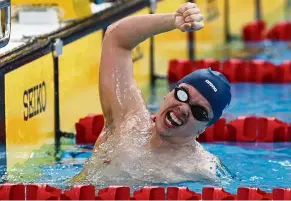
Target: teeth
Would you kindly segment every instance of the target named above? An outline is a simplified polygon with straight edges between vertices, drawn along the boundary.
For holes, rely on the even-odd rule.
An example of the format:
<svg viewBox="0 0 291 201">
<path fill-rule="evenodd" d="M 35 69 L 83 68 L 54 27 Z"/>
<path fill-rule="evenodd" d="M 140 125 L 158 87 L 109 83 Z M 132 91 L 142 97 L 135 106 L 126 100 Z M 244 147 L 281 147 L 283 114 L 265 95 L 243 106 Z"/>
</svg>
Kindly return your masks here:
<svg viewBox="0 0 291 201">
<path fill-rule="evenodd" d="M 173 120 L 179 125 L 183 124 L 182 123 L 175 115 L 172 111 L 170 114 L 170 115 Z"/>
<path fill-rule="evenodd" d="M 179 125 L 182 125 L 182 122 L 177 118 L 173 112 L 170 112 L 170 115 L 173 121 Z"/>
<path fill-rule="evenodd" d="M 166 120 L 168 124 L 172 125 L 172 124 L 168 118 L 166 118 Z"/>
</svg>

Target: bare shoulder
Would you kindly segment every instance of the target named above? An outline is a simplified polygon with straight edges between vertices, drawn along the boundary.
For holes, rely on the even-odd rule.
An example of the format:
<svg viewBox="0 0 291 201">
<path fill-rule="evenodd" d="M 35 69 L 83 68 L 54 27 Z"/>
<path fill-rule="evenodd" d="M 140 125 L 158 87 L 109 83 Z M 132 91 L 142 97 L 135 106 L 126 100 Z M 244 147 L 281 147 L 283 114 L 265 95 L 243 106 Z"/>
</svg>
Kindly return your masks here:
<svg viewBox="0 0 291 201">
<path fill-rule="evenodd" d="M 199 160 L 199 164 L 198 162 L 199 168 L 202 172 L 201 173 L 204 179 L 211 180 L 216 180 L 217 164 L 217 163 L 219 159 L 214 155 L 206 150 L 199 142 L 195 142 L 195 152 L 196 158 L 200 159 Z"/>
<path fill-rule="evenodd" d="M 208 179 L 216 181 L 219 179 L 224 178 L 232 179 L 233 178 L 232 174 L 228 168 L 226 167 L 218 156 L 216 156 L 205 149 L 201 144 L 197 142 L 197 152 L 199 153 L 201 160 L 201 167 L 202 167 L 204 171 L 204 175 L 206 179 Z"/>
</svg>

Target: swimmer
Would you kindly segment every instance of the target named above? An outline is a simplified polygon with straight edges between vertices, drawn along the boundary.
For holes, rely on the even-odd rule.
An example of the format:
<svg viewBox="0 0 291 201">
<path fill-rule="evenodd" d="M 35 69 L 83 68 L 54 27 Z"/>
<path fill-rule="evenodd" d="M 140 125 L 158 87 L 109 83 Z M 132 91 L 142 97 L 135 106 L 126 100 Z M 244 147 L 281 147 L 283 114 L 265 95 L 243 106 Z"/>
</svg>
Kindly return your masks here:
<svg viewBox="0 0 291 201">
<path fill-rule="evenodd" d="M 137 45 L 152 36 L 177 29 L 183 32 L 198 31 L 204 27 L 203 17 L 196 3 L 184 3 L 174 13 L 162 14 L 137 15 L 124 18 L 108 27 L 103 42 L 100 71 L 100 81 L 99 85 L 100 97 L 103 113 L 107 123 L 95 144 L 91 157 L 87 160 L 81 173 L 71 180 L 76 183 L 90 183 L 100 187 L 112 185 L 120 185 L 135 186 L 156 183 L 168 184 L 186 181 L 215 181 L 217 176 L 217 164 L 219 160 L 213 155 L 208 152 L 196 141 L 197 137 L 220 118 L 224 109 L 229 105 L 231 98 L 230 85 L 226 78 L 218 72 L 208 69 L 196 70 L 179 81 L 174 88 L 165 96 L 164 101 L 156 115 L 152 118 L 134 78 L 133 72 L 132 51 Z"/>
</svg>

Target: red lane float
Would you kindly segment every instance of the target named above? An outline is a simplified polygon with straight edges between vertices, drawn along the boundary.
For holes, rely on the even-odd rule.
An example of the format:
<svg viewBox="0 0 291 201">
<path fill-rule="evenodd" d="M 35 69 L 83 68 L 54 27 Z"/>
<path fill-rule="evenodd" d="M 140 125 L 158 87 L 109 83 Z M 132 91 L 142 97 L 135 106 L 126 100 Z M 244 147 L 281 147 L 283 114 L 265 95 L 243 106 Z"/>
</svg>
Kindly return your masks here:
<svg viewBox="0 0 291 201">
<path fill-rule="evenodd" d="M 76 132 L 76 144 L 82 144 L 95 143 L 101 132 L 103 128 L 105 123 L 103 115 L 90 115 L 88 116 L 80 119 L 78 123 L 75 124 Z"/>
<path fill-rule="evenodd" d="M 256 140 L 256 117 L 240 117 L 236 120 L 234 120 L 230 122 L 227 126 L 227 130 L 230 136 L 233 136 L 234 141 L 241 142 L 255 142 Z"/>
<path fill-rule="evenodd" d="M 62 193 L 62 190 L 48 185 L 34 185 L 12 184 L 4 184 L 0 186 L 0 199 L 3 200 L 73 200 L 291 200 L 291 188 L 275 188 L 270 192 L 266 192 L 255 187 L 239 187 L 236 194 L 232 194 L 219 187 L 206 187 L 202 188 L 202 194 L 192 191 L 187 187 L 168 187 L 166 192 L 165 188 L 156 186 L 147 186 L 133 192 L 133 195 L 130 194 L 130 188 L 127 186 L 112 186 L 102 189 L 100 189 L 96 195 L 94 185 L 77 185 L 68 190 L 67 190 Z"/>
<path fill-rule="evenodd" d="M 280 66 L 276 68 L 276 74 L 275 76 L 276 80 L 274 80 L 278 83 L 290 83 L 291 81 L 291 61 L 285 61 L 279 65 Z"/>
<path fill-rule="evenodd" d="M 273 64 L 267 61 L 261 60 L 251 60 L 249 66 L 249 78 L 248 82 L 263 83 L 270 83 L 274 82 L 275 78 L 276 66 Z"/>
<path fill-rule="evenodd" d="M 26 185 L 26 199 L 29 200 L 56 200 L 60 199 L 61 194 L 62 190 L 48 185 Z"/>
<path fill-rule="evenodd" d="M 232 193 L 226 192 L 223 188 L 215 187 L 206 187 L 202 189 L 202 200 L 236 200 L 236 195 L 230 194 Z"/>
<path fill-rule="evenodd" d="M 249 116 L 251 117 L 239 117 L 235 120 L 233 120 L 226 124 L 226 120 L 222 118 L 218 120 L 218 122 L 207 129 L 204 133 L 199 136 L 198 141 L 201 142 L 231 141 L 242 142 L 291 142 L 291 126 L 286 123 L 276 119 L 272 117 L 255 117 Z"/>
<path fill-rule="evenodd" d="M 267 32 L 267 37 L 269 40 L 278 41 L 290 41 L 291 39 L 291 22 L 280 22 L 276 24 Z"/>
<path fill-rule="evenodd" d="M 200 69 L 207 68 L 211 67 L 213 71 L 214 70 L 219 71 L 220 69 L 220 63 L 218 60 L 214 59 L 206 59 L 193 61 L 189 60 L 181 59 L 174 59 L 169 62 L 168 74 L 168 78 L 169 82 L 176 82 L 183 78 L 183 77 L 187 75 L 195 70 Z"/>
<path fill-rule="evenodd" d="M 215 124 L 211 126 L 203 133 L 199 136 L 198 141 L 201 142 L 234 141 L 237 142 L 291 142 L 291 123 L 290 125 L 275 118 L 271 117 L 259 117 L 251 116 L 249 117 L 241 116 L 236 119 L 226 123 L 226 119 L 220 118 Z M 78 143 L 95 143 L 97 139 L 101 132 L 104 125 L 104 121 L 102 115 L 98 115 L 98 119 L 91 116 L 83 118 L 89 123 L 82 124 L 83 130 L 88 132 L 80 132 L 77 126 L 77 133 Z M 98 124 L 94 126 L 92 124 Z"/>
<path fill-rule="evenodd" d="M 259 42 L 265 40 L 265 36 L 264 34 L 266 26 L 265 22 L 261 20 L 257 20 L 252 22 L 251 22 L 247 24 L 243 27 L 243 40 L 246 42 Z"/>
<path fill-rule="evenodd" d="M 289 124 L 289 126 L 287 130 L 286 139 L 286 141 L 291 142 L 291 124 Z"/>
<path fill-rule="evenodd" d="M 187 187 L 168 187 L 167 190 L 167 200 L 201 200 L 201 194 L 195 192 L 188 189 L 190 188 Z"/>
<path fill-rule="evenodd" d="M 274 188 L 272 192 L 273 194 L 273 200 L 291 200 L 291 188 Z"/>
<path fill-rule="evenodd" d="M 152 186 L 148 186 L 136 191 L 134 191 L 133 199 L 136 200 L 165 200 L 165 189 L 162 187 Z"/>
<path fill-rule="evenodd" d="M 197 69 L 207 68 L 211 67 L 212 69 L 220 72 L 225 75 L 230 82 L 243 82 L 266 83 L 291 83 L 291 61 L 285 61 L 281 64 L 277 66 L 270 62 L 263 60 L 256 59 L 248 61 L 236 59 L 231 59 L 226 61 L 220 62 L 214 59 L 204 59 L 202 60 L 193 61 L 187 60 L 172 60 L 169 62 L 168 79 L 169 83 L 177 82 L 185 76 Z"/>
<path fill-rule="evenodd" d="M 219 71 L 221 70 L 220 67 L 221 64 L 220 63 L 218 60 L 209 58 L 209 59 L 198 60 L 194 61 L 194 67 L 195 71 L 197 69 L 204 69 L 211 68 L 212 70 Z"/>
<path fill-rule="evenodd" d="M 194 65 L 192 61 L 190 60 L 179 59 L 177 60 L 171 60 L 169 63 L 168 74 L 168 78 L 170 82 L 176 82 L 183 78 L 185 76 L 190 73 L 194 70 Z"/>
<path fill-rule="evenodd" d="M 245 25 L 242 30 L 242 37 L 245 42 L 260 42 L 266 39 L 268 39 L 274 41 L 291 41 L 291 22 L 287 21 L 278 22 L 278 23 L 273 26 L 266 32 L 266 24 L 265 22 L 260 20 L 256 20 Z"/>
<path fill-rule="evenodd" d="M 287 124 L 274 118 L 258 118 L 257 121 L 258 130 L 257 128 L 258 134 L 256 140 L 258 142 L 280 142 L 289 141 L 287 134 Z"/>
<path fill-rule="evenodd" d="M 71 189 L 64 191 L 61 195 L 61 200 L 94 200 L 96 199 L 95 194 L 95 187 L 92 185 L 75 185 L 77 186 L 73 186 Z"/>
<path fill-rule="evenodd" d="M 248 187 L 239 187 L 237 193 L 237 200 L 272 200 L 273 195 L 271 194 L 273 193 L 268 193 L 259 189 L 260 188 Z"/>
<path fill-rule="evenodd" d="M 7 184 L 0 185 L 0 200 L 25 200 L 25 186 L 22 184 L 11 184 L 7 183 Z"/>
<path fill-rule="evenodd" d="M 130 200 L 131 198 L 130 192 L 130 188 L 125 186 L 112 186 L 107 188 L 99 190 L 98 193 L 98 197 L 102 199 L 103 200 Z"/>
<path fill-rule="evenodd" d="M 200 135 L 198 140 L 201 142 L 207 142 L 224 141 L 235 141 L 229 134 L 227 131 L 226 123 L 226 119 L 222 118 L 220 118 L 216 123 L 208 128 L 204 133 Z"/>
<path fill-rule="evenodd" d="M 222 64 L 222 72 L 220 73 L 223 73 L 229 81 L 230 82 L 235 82 L 246 81 L 246 74 L 245 62 L 241 60 L 237 59 L 233 59 L 225 61 Z"/>
</svg>

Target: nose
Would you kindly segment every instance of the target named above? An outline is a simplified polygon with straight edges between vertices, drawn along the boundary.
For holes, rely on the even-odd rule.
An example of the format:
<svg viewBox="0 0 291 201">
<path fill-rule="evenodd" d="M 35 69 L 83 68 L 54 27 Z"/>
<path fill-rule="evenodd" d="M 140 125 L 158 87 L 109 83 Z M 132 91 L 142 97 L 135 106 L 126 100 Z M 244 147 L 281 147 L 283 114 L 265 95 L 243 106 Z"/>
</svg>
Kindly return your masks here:
<svg viewBox="0 0 291 201">
<path fill-rule="evenodd" d="M 182 105 L 184 106 L 180 106 L 179 105 L 178 110 L 180 114 L 183 118 L 188 118 L 189 115 L 189 111 L 186 105 Z"/>
</svg>

